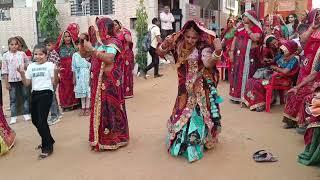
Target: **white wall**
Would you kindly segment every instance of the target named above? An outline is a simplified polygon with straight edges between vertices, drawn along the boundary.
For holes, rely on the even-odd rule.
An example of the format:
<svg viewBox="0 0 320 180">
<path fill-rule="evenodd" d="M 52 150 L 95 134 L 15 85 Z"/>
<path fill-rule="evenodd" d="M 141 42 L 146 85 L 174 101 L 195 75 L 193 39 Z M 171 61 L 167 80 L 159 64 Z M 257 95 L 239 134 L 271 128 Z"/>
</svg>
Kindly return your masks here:
<svg viewBox="0 0 320 180">
<path fill-rule="evenodd" d="M 10 37 L 17 36 L 17 35 L 22 36 L 25 40 L 28 46 L 32 48 L 37 42 L 36 26 L 34 9 L 32 8 L 11 8 L 10 11 L 11 17 L 11 21 L 0 21 L 0 47 L 5 46 L 5 49 L 7 49 L 7 41 Z"/>
<path fill-rule="evenodd" d="M 13 0 L 13 6 L 16 8 L 26 7 L 26 0 Z"/>
</svg>

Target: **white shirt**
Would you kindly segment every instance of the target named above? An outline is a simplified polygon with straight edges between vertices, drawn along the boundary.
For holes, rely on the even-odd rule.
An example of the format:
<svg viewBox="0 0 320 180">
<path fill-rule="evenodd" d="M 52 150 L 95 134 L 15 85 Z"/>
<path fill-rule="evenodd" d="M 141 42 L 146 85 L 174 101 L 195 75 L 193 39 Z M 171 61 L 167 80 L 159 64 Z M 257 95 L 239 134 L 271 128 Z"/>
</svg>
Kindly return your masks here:
<svg viewBox="0 0 320 180">
<path fill-rule="evenodd" d="M 171 13 L 166 14 L 165 12 L 161 12 L 160 15 L 161 25 L 161 29 L 166 30 L 173 30 L 172 24 L 175 20 L 173 14 Z"/>
<path fill-rule="evenodd" d="M 151 47 L 156 48 L 157 48 L 158 42 L 159 44 L 157 37 L 158 36 L 160 36 L 161 35 L 160 30 L 160 28 L 156 25 L 152 24 L 148 29 L 148 31 L 151 31 L 151 42 L 152 40 L 151 45 Z"/>
<path fill-rule="evenodd" d="M 26 78 L 32 81 L 32 91 L 53 90 L 52 78 L 54 77 L 54 67 L 55 65 L 51 62 L 46 62 L 42 64 L 38 64 L 37 62 L 34 62 L 27 67 L 27 70 L 25 74 Z"/>
</svg>

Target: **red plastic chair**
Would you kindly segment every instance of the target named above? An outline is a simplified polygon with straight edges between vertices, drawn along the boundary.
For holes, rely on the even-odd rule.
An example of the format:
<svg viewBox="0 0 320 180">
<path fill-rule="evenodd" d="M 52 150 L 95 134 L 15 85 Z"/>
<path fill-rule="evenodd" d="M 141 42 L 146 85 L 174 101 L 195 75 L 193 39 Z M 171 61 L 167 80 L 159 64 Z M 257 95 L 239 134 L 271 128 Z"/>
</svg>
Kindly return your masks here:
<svg viewBox="0 0 320 180">
<path fill-rule="evenodd" d="M 231 62 L 229 56 L 228 58 L 226 53 L 223 53 L 224 61 L 220 61 L 216 66 L 218 70 L 219 69 L 221 79 L 225 79 L 224 74 L 224 72 L 230 68 L 231 66 Z"/>
<path fill-rule="evenodd" d="M 298 65 L 295 69 L 288 74 L 284 74 L 280 73 L 277 72 L 273 73 L 268 85 L 264 86 L 266 90 L 266 112 L 269 112 L 270 114 L 270 109 L 271 105 L 272 97 L 273 90 L 278 90 L 280 95 L 280 104 L 284 104 L 284 97 L 285 91 L 288 91 L 292 86 L 293 82 L 293 78 L 299 71 L 299 67 Z M 286 82 L 286 84 L 281 84 L 281 82 Z"/>
</svg>

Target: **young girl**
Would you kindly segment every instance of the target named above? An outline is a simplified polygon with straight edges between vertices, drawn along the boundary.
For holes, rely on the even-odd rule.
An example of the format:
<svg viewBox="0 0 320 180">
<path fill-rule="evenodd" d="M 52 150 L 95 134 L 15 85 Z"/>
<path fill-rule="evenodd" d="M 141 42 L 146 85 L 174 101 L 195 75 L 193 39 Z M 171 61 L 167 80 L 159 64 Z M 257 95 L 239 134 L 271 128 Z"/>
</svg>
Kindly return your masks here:
<svg viewBox="0 0 320 180">
<path fill-rule="evenodd" d="M 35 62 L 29 65 L 26 72 L 21 68 L 18 69 L 21 75 L 23 82 L 26 87 L 31 85 L 32 91 L 31 111 L 31 115 L 33 123 L 37 129 L 41 137 L 42 143 L 37 147 L 42 149 L 38 159 L 42 159 L 47 157 L 53 153 L 53 148 L 54 140 L 51 135 L 47 120 L 53 96 L 53 86 L 57 84 L 58 80 L 57 76 L 58 70 L 52 62 L 47 62 L 47 50 L 45 46 L 41 45 L 36 45 L 34 48 L 34 56 Z"/>
<path fill-rule="evenodd" d="M 90 105 L 90 87 L 89 83 L 90 79 L 90 71 L 91 65 L 86 59 L 81 57 L 79 53 L 80 52 L 77 52 L 73 54 L 72 58 L 72 62 L 73 80 L 75 86 L 74 90 L 76 99 L 77 98 L 81 98 L 82 111 L 80 112 L 80 116 L 84 115 L 86 116 L 90 114 L 90 109 L 89 111 Z M 79 45 L 79 41 L 76 41 L 76 46 L 77 44 L 79 50 Z"/>
<path fill-rule="evenodd" d="M 4 80 L 6 87 L 9 91 L 11 116 L 10 124 L 16 124 L 17 116 L 23 114 L 26 121 L 30 120 L 29 111 L 29 102 L 28 89 L 23 86 L 21 76 L 17 70 L 17 68 L 24 68 L 30 63 L 25 53 L 21 51 L 18 51 L 19 46 L 18 41 L 14 36 L 13 38 L 9 38 L 8 43 L 9 47 L 9 51 L 4 54 L 2 64 L 2 72 Z M 19 112 L 23 110 L 23 112 Z"/>
</svg>

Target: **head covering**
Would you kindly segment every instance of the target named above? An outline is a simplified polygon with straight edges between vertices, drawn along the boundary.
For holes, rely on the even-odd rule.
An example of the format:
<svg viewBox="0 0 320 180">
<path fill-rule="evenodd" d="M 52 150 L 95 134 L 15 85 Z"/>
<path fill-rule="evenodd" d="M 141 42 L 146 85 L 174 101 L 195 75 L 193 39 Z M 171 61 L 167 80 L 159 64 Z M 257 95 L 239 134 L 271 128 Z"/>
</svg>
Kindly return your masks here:
<svg viewBox="0 0 320 180">
<path fill-rule="evenodd" d="M 96 24 L 98 28 L 99 32 L 99 36 L 102 43 L 102 44 L 106 45 L 111 44 L 115 44 L 117 47 L 117 49 L 120 53 L 123 46 L 122 42 L 118 39 L 116 38 L 114 33 L 113 30 L 114 25 L 113 24 L 113 20 L 107 17 L 102 17 L 104 18 L 97 18 L 96 20 Z M 113 29 L 109 29 L 107 28 L 111 28 L 107 26 L 111 26 L 112 28 Z"/>
<path fill-rule="evenodd" d="M 261 24 L 258 19 L 256 12 L 252 10 L 249 10 L 244 13 L 242 14 L 245 16 L 254 24 L 260 28 L 262 31 L 262 27 Z"/>
<path fill-rule="evenodd" d="M 274 35 L 267 35 L 264 39 L 264 46 L 267 47 L 268 47 L 268 44 L 271 43 L 272 40 L 277 39 Z"/>
<path fill-rule="evenodd" d="M 310 25 L 311 24 L 313 23 L 316 17 L 317 13 L 318 10 L 319 12 L 320 9 L 316 8 L 317 9 L 314 9 L 308 13 L 307 17 L 306 18 L 305 23 Z"/>
<path fill-rule="evenodd" d="M 92 24 L 88 29 L 88 32 L 89 40 L 93 46 L 97 45 L 97 36 L 95 28 Z"/>
<path fill-rule="evenodd" d="M 216 37 L 216 33 L 213 31 L 206 28 L 205 28 L 204 24 L 199 21 L 195 20 L 188 20 L 183 27 L 179 32 L 182 34 L 184 34 L 185 33 L 187 29 L 186 29 L 189 25 L 191 23 L 195 23 L 195 24 L 201 31 L 200 36 L 200 40 L 199 40 L 202 45 L 213 45 L 213 42 Z M 178 38 L 178 40 L 180 39 L 182 38 Z"/>
<path fill-rule="evenodd" d="M 284 53 L 286 55 L 291 55 L 297 51 L 298 49 L 298 45 L 295 41 L 291 40 L 284 40 L 286 41 L 282 41 L 282 46 L 280 46 L 280 48 Z"/>
<path fill-rule="evenodd" d="M 15 37 L 21 45 L 22 47 L 22 51 L 24 52 L 28 50 L 28 46 L 27 46 L 25 41 L 21 36 L 17 36 Z"/>
<path fill-rule="evenodd" d="M 75 47 L 75 41 L 77 41 L 78 40 L 79 30 L 80 29 L 78 24 L 74 23 L 70 23 L 72 24 L 69 24 L 66 30 L 60 33 L 60 36 L 59 34 L 56 45 L 57 50 L 64 42 L 64 36 L 66 32 L 70 34 L 71 38 L 71 42 Z"/>
<path fill-rule="evenodd" d="M 281 25 L 281 21 L 279 16 L 277 15 L 273 15 L 269 16 L 270 18 L 270 23 L 271 21 L 270 25 L 274 27 L 278 27 L 276 26 L 280 27 Z"/>
</svg>

